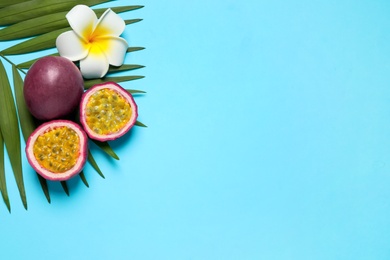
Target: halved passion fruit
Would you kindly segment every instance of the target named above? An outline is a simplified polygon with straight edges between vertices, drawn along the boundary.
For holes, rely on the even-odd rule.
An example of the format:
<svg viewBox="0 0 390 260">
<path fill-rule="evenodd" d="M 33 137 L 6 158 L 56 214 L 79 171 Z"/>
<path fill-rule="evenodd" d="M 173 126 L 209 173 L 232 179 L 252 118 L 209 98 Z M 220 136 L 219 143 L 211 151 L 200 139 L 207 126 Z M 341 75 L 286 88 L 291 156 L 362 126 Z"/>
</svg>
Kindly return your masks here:
<svg viewBox="0 0 390 260">
<path fill-rule="evenodd" d="M 84 129 L 90 138 L 95 140 L 102 141 L 114 140 L 126 134 L 132 127 L 135 123 L 138 115 L 137 106 L 131 94 L 114 82 L 108 82 L 96 85 L 91 88 L 83 94 L 80 109 L 80 121 Z"/>
<path fill-rule="evenodd" d="M 43 124 L 36 129 L 30 136 L 27 141 L 26 148 L 26 153 L 28 161 L 35 171 L 48 180 L 60 181 L 67 180 L 81 172 L 85 164 L 87 157 L 87 136 L 80 126 L 71 121 L 65 120 L 54 120 Z"/>
</svg>

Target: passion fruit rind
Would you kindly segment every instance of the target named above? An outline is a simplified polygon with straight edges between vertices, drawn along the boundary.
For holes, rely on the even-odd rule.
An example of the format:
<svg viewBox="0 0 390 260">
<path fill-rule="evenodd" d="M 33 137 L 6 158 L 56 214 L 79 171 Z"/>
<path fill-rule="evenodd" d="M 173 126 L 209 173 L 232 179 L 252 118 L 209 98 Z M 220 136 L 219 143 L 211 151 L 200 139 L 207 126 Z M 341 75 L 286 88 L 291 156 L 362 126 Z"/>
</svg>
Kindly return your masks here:
<svg viewBox="0 0 390 260">
<path fill-rule="evenodd" d="M 39 120 L 44 121 L 48 121 L 56 119 L 63 119 L 73 113 L 80 103 L 81 97 L 84 92 L 84 82 L 80 71 L 73 62 L 64 57 L 52 56 L 46 56 L 38 60 L 31 66 L 26 75 L 24 82 L 23 92 L 27 107 L 32 115 Z"/>
<path fill-rule="evenodd" d="M 77 124 L 68 120 L 54 120 L 42 124 L 31 134 L 27 141 L 25 150 L 27 157 L 29 163 L 36 172 L 46 179 L 54 181 L 62 181 L 67 180 L 80 173 L 86 163 L 88 151 L 87 142 L 87 136 L 83 129 Z"/>
<path fill-rule="evenodd" d="M 100 141 L 109 141 L 114 140 L 126 134 L 134 125 L 138 116 L 138 109 L 133 97 L 130 93 L 115 82 L 107 82 L 95 85 L 85 92 L 82 97 L 80 107 L 80 121 L 88 136 L 92 139 Z"/>
</svg>

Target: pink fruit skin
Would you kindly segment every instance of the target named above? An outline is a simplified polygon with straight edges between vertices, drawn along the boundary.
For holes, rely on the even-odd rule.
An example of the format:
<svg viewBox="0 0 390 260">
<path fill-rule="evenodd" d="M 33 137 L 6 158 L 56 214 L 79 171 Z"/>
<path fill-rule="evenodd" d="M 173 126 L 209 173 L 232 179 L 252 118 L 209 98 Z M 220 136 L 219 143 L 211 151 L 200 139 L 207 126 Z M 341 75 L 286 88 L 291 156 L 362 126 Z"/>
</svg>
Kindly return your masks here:
<svg viewBox="0 0 390 260">
<path fill-rule="evenodd" d="M 63 57 L 49 56 L 40 59 L 33 64 L 26 75 L 24 83 L 24 97 L 28 108 L 32 115 L 38 119 L 46 121 L 67 116 L 77 108 L 84 90 L 84 85 L 82 76 L 78 68 L 69 60 Z"/>
<path fill-rule="evenodd" d="M 80 111 L 80 122 L 88 136 L 92 139 L 103 142 L 104 141 L 110 141 L 115 140 L 124 135 L 133 127 L 136 122 L 138 115 L 138 108 L 131 94 L 126 90 L 116 83 L 114 82 L 108 82 L 104 83 L 98 84 L 95 85 L 84 93 L 81 100 Z M 127 98 L 130 103 L 133 110 L 132 112 L 133 114 L 129 122 L 122 130 L 117 133 L 110 135 L 99 135 L 95 133 L 91 130 L 87 124 L 86 119 L 85 110 L 84 106 L 86 105 L 87 99 L 91 93 L 92 93 L 96 90 L 102 87 L 106 87 L 117 91 Z"/>
<path fill-rule="evenodd" d="M 64 181 L 69 179 L 73 177 L 81 172 L 86 162 L 87 158 L 88 149 L 87 136 L 83 129 L 78 125 L 72 121 L 64 120 L 52 120 L 54 121 L 47 122 L 38 127 L 30 136 L 27 141 L 25 150 L 27 159 L 29 163 L 35 171 L 43 177 L 48 180 L 55 181 Z M 53 173 L 49 171 L 42 168 L 37 161 L 32 151 L 34 143 L 33 143 L 36 139 L 36 134 L 44 129 L 54 125 L 59 127 L 63 126 L 67 126 L 71 125 L 80 135 L 81 140 L 80 145 L 80 155 L 81 160 L 77 164 L 78 166 L 67 171 L 63 173 Z"/>
</svg>

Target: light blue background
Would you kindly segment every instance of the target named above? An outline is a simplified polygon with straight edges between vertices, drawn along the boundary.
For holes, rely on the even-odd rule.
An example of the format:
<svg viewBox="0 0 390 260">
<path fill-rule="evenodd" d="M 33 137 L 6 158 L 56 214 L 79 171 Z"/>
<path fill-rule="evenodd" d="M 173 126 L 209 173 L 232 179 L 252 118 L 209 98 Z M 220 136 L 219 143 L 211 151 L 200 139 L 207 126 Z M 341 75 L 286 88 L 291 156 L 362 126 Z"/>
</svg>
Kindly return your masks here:
<svg viewBox="0 0 390 260">
<path fill-rule="evenodd" d="M 91 188 L 86 188 L 78 178 L 70 181 L 70 197 L 66 197 L 58 183 L 50 184 L 52 203 L 47 203 L 36 179 L 24 157 L 25 180 L 29 209 L 24 211 L 7 161 L 8 184 L 13 212 L 8 213 L 4 204 L 0 205 L 0 253 L 2 259 L 294 259 L 390 259 L 390 44 L 390 2 L 383 0 L 210 1 L 180 1 L 130 2 L 145 5 L 144 9 L 121 15 L 125 18 L 144 18 L 142 22 L 128 26 L 125 35 L 131 46 L 145 46 L 146 50 L 129 54 L 126 59 L 128 63 L 143 64 L 146 68 L 133 72 L 147 78 L 123 84 L 126 88 L 147 90 L 147 95 L 136 97 L 140 113 L 139 120 L 147 124 L 148 128 L 134 128 L 131 133 L 113 145 L 121 160 L 117 163 L 96 150 L 95 155 L 106 177 L 102 179 L 88 165 L 85 172 Z M 29 57 L 10 57 L 17 62 L 26 61 Z M 2 42 L 0 50 L 12 44 Z M 123 0 L 114 3 L 129 4 Z"/>
</svg>

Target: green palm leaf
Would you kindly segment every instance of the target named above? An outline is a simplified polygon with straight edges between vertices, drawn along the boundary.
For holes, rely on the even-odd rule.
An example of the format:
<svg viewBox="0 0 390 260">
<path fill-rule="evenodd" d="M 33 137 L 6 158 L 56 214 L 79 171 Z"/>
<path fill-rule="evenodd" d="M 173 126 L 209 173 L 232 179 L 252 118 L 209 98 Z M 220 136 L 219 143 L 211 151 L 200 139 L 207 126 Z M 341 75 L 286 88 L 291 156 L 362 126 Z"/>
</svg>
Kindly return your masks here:
<svg viewBox="0 0 390 260">
<path fill-rule="evenodd" d="M 3 200 L 6 205 L 9 212 L 11 212 L 11 208 L 7 190 L 6 181 L 5 171 L 4 160 L 4 144 L 2 136 L 0 130 L 0 192 L 2 196 Z"/>
<path fill-rule="evenodd" d="M 88 148 L 88 160 L 91 165 L 102 178 L 106 178 L 105 177 L 101 171 L 94 158 L 90 150 Z"/>
<path fill-rule="evenodd" d="M 68 197 L 70 195 L 68 186 L 66 181 L 61 181 L 60 183 L 64 191 L 67 195 Z"/>
<path fill-rule="evenodd" d="M 110 67 L 108 73 L 112 73 L 128 71 L 138 69 L 144 68 L 144 66 L 143 65 L 129 64 L 123 64 L 122 66 L 118 67 Z"/>
<path fill-rule="evenodd" d="M 0 30 L 0 41 L 9 40 L 20 39 L 28 37 L 42 34 L 61 29 L 68 28 L 68 30 L 72 30 L 69 26 L 68 22 L 65 17 L 68 11 L 62 12 L 50 14 L 22 21 L 4 28 L 5 29 Z M 126 6 L 118 8 L 113 7 L 112 10 L 118 13 L 136 9 L 141 8 L 138 6 Z M 130 24 L 138 22 L 143 19 L 131 19 L 129 20 L 125 20 L 125 24 Z M 101 15 L 106 9 L 96 9 L 95 11 L 97 15 Z"/>
<path fill-rule="evenodd" d="M 56 29 L 49 32 L 41 34 L 33 38 L 20 43 L 3 50 L 0 52 L 4 55 L 15 55 L 29 53 L 43 50 L 47 49 L 54 48 L 57 37 L 62 33 L 71 30 L 71 27 L 57 28 L 59 27 L 57 23 Z M 126 6 L 124 7 L 113 8 L 111 9 L 117 12 L 123 12 L 140 8 L 143 6 Z M 6 32 L 7 39 L 12 39 L 12 32 Z M 144 49 L 141 47 L 134 47 L 129 51 L 134 51 Z M 140 21 L 140 19 L 135 19 L 131 20 L 127 20 L 128 23 L 132 23 Z M 38 24 L 34 23 L 37 28 L 41 26 Z M 7 29 L 8 28 L 4 28 L 6 29 L 0 30 L 0 32 Z M 0 41 L 1 39 L 1 32 L 0 34 Z M 36 31 L 36 29 L 33 30 Z"/>
<path fill-rule="evenodd" d="M 59 13 L 51 14 L 23 21 L 9 26 L 4 28 L 5 29 L 0 30 L 0 40 L 11 40 L 24 38 L 41 34 L 64 28 L 69 26 L 65 16 L 67 12 L 61 12 Z"/>
<path fill-rule="evenodd" d="M 125 89 L 131 94 L 145 94 L 146 92 L 141 90 L 129 89 Z"/>
<path fill-rule="evenodd" d="M 21 199 L 26 210 L 27 208 L 27 203 L 24 185 L 22 168 L 20 135 L 19 134 L 19 126 L 16 111 L 15 105 L 11 88 L 8 79 L 6 71 L 2 62 L 0 60 L 0 89 L 3 94 L 4 95 L 0 95 L 0 126 L 13 171 L 14 175 L 19 191 Z"/>
<path fill-rule="evenodd" d="M 2 0 L 0 3 L 0 8 L 1 8 L 11 5 L 19 3 L 21 3 L 29 1 L 30 0 Z"/>
<path fill-rule="evenodd" d="M 126 25 L 127 25 L 139 22 L 143 20 L 144 19 L 127 19 L 129 20 L 124 20 Z"/>
<path fill-rule="evenodd" d="M 89 188 L 89 184 L 88 184 L 87 180 L 83 171 L 82 170 L 79 174 L 79 176 L 84 184 L 85 186 Z"/>
<path fill-rule="evenodd" d="M 48 49 L 55 47 L 55 43 L 56 39 L 60 34 L 69 30 L 69 28 L 64 28 L 56 30 L 38 36 L 15 45 L 0 52 L 4 55 L 16 55 L 29 53 Z"/>
<path fill-rule="evenodd" d="M 44 179 L 41 175 L 37 174 L 36 174 L 40 183 L 42 189 L 49 204 L 50 202 L 51 204 L 51 200 L 48 186 L 46 179 Z"/>
<path fill-rule="evenodd" d="M 19 64 L 18 63 L 17 68 L 22 69 L 29 69 L 33 63 L 39 59 L 40 58 L 36 58 Z M 129 47 L 127 50 L 127 52 L 133 52 L 142 50 L 146 49 L 143 47 Z M 54 53 L 52 54 L 46 56 L 59 56 L 59 53 Z M 136 66 L 140 66 L 142 65 L 138 65 Z M 2 53 L 4 53 L 3 51 Z"/>
<path fill-rule="evenodd" d="M 86 0 L 82 1 L 70 0 L 55 1 L 51 0 L 32 0 L 24 2 L 13 4 L 0 9 L 0 25 L 6 25 L 13 24 L 18 22 L 45 15 L 59 12 L 64 11 L 68 11 L 77 4 L 85 4 L 90 6 L 110 1 L 108 0 Z"/>
<path fill-rule="evenodd" d="M 108 142 L 102 142 L 94 140 L 92 140 L 93 142 L 107 154 L 113 158 L 117 160 L 119 160 L 119 158 L 118 156 L 111 147 Z"/>
<path fill-rule="evenodd" d="M 26 142 L 28 138 L 33 131 L 34 131 L 37 126 L 33 117 L 30 113 L 25 102 L 23 94 L 23 81 L 20 75 L 15 66 L 13 66 L 12 69 L 14 86 L 14 90 L 17 107 L 19 118 L 19 120 L 23 136 Z"/>
<path fill-rule="evenodd" d="M 19 120 L 22 132 L 25 142 L 27 142 L 27 140 L 30 135 L 35 129 L 37 125 L 34 120 L 33 116 L 29 112 L 23 96 L 23 80 L 17 70 L 15 65 L 12 66 L 12 70 L 14 86 L 14 90 L 17 107 L 18 114 L 19 116 Z M 51 201 L 47 183 L 47 181 L 37 173 L 36 173 L 40 183 L 42 189 L 49 204 Z"/>
<path fill-rule="evenodd" d="M 99 84 L 106 82 L 116 82 L 118 83 L 123 82 L 140 79 L 144 78 L 144 76 L 140 76 L 136 75 L 137 76 L 127 76 L 109 77 L 105 77 L 101 79 L 97 79 L 87 80 L 84 81 L 84 86 L 86 90 L 94 85 Z"/>
<path fill-rule="evenodd" d="M 129 47 L 127 51 L 128 52 L 133 52 L 142 50 L 146 49 L 143 47 Z"/>
<path fill-rule="evenodd" d="M 146 125 L 141 122 L 137 120 L 135 124 L 137 126 L 144 127 L 148 127 Z"/>
</svg>

